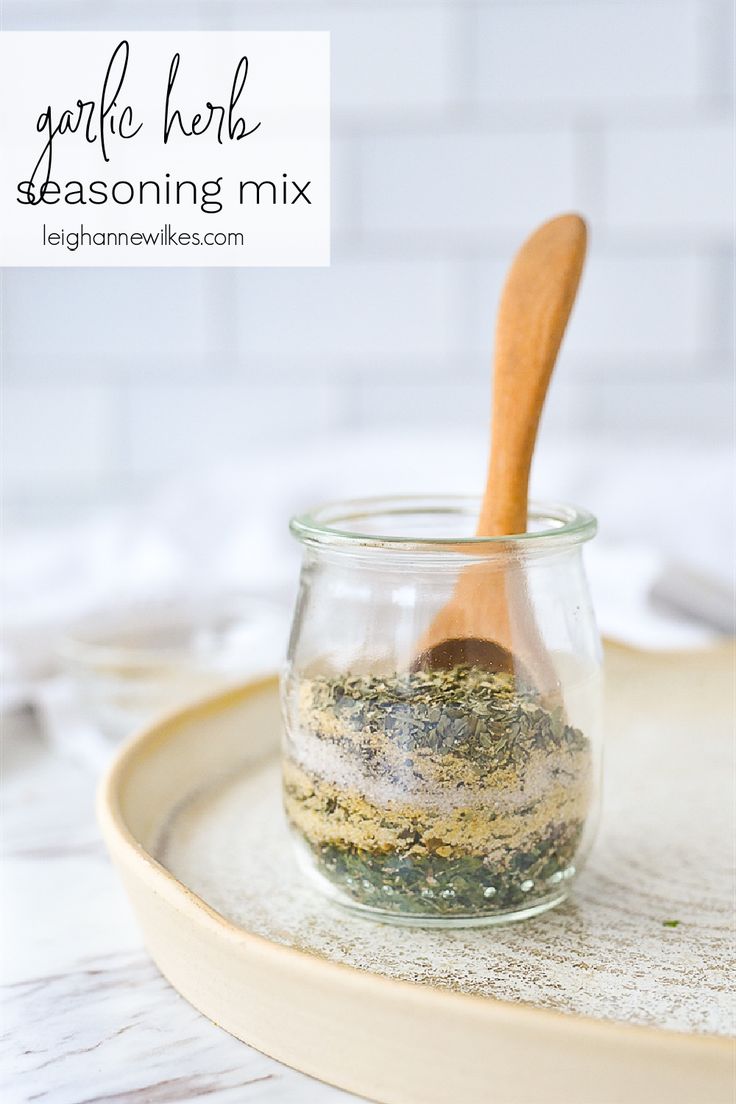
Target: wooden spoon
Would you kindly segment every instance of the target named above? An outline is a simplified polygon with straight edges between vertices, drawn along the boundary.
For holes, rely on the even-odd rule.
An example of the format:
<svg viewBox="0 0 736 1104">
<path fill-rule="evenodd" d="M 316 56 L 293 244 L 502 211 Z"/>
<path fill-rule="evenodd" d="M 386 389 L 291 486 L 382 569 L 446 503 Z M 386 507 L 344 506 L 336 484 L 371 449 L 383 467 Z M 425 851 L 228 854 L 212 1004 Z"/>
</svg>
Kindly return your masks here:
<svg viewBox="0 0 736 1104">
<path fill-rule="evenodd" d="M 576 214 L 555 217 L 535 231 L 522 246 L 513 261 L 501 298 L 496 329 L 492 423 L 492 445 L 486 485 L 476 535 L 482 537 L 523 535 L 527 527 L 529 473 L 541 414 L 552 371 L 576 294 L 586 252 L 586 223 Z M 463 570 L 450 600 L 439 612 L 422 641 L 413 668 L 434 669 L 469 663 L 495 671 L 514 672 L 542 690 L 554 691 L 556 680 L 536 629 L 526 587 L 522 563 L 509 562 L 510 546 L 488 545 L 488 560 Z"/>
</svg>

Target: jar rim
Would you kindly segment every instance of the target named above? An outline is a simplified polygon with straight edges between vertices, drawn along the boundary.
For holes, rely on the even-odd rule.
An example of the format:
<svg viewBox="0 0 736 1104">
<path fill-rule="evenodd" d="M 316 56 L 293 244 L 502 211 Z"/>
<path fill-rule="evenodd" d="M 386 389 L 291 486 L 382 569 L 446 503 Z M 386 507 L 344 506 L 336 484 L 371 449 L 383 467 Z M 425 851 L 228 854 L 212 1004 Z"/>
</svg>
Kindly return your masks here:
<svg viewBox="0 0 736 1104">
<path fill-rule="evenodd" d="M 597 530 L 597 520 L 589 511 L 571 504 L 530 501 L 527 516 L 543 526 L 520 533 L 500 536 L 416 535 L 411 536 L 363 531 L 356 527 L 355 522 L 383 515 L 406 516 L 412 514 L 452 514 L 477 517 L 480 509 L 480 497 L 455 494 L 401 494 L 332 501 L 290 518 L 290 531 L 302 543 L 332 547 L 370 547 L 393 551 L 455 551 L 471 555 L 475 552 L 487 554 L 512 548 L 530 550 L 582 543 L 592 538 Z"/>
</svg>

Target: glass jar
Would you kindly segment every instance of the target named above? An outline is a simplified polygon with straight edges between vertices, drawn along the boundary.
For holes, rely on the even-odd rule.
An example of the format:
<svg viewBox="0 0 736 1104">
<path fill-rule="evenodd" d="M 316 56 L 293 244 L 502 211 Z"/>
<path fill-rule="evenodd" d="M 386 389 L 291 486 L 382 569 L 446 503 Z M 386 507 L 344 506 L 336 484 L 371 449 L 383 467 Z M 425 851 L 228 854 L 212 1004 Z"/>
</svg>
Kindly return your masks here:
<svg viewBox="0 0 736 1104">
<path fill-rule="evenodd" d="M 303 545 L 303 565 L 282 691 L 284 717 L 283 786 L 285 808 L 301 866 L 333 901 L 382 921 L 451 927 L 492 923 L 534 915 L 564 901 L 589 849 L 597 819 L 601 741 L 601 651 L 581 558 L 581 545 L 596 533 L 592 515 L 567 505 L 532 505 L 526 534 L 483 539 L 472 536 L 480 501 L 457 497 L 396 497 L 331 504 L 292 520 L 290 529 Z M 504 589 L 503 650 L 457 642 L 444 662 L 423 651 L 429 627 L 472 571 L 475 586 Z"/>
<path fill-rule="evenodd" d="M 118 740 L 128 736 L 154 716 L 241 682 L 246 674 L 252 677 L 270 670 L 283 645 L 284 618 L 281 609 L 269 601 L 240 592 L 227 592 L 218 594 L 172 595 L 168 598 L 133 601 L 120 608 L 92 612 L 72 625 L 58 642 L 58 653 L 75 689 L 83 713 L 105 736 Z"/>
</svg>

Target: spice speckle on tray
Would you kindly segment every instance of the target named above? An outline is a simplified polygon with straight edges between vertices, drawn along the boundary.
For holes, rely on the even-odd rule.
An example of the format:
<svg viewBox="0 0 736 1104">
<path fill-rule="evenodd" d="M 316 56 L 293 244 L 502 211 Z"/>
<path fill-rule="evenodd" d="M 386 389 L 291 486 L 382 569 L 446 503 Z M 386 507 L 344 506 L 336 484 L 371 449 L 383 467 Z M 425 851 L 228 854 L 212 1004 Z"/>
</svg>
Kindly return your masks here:
<svg viewBox="0 0 736 1104">
<path fill-rule="evenodd" d="M 353 903 L 390 913 L 452 919 L 525 908 L 528 902 L 562 894 L 580 842 L 590 800 L 592 766 L 590 745 L 583 733 L 565 722 L 562 711 L 545 708 L 535 691 L 518 685 L 512 675 L 461 665 L 451 669 L 393 674 L 301 678 L 296 689 L 295 718 L 284 761 L 284 791 L 287 816 L 322 874 Z"/>
</svg>

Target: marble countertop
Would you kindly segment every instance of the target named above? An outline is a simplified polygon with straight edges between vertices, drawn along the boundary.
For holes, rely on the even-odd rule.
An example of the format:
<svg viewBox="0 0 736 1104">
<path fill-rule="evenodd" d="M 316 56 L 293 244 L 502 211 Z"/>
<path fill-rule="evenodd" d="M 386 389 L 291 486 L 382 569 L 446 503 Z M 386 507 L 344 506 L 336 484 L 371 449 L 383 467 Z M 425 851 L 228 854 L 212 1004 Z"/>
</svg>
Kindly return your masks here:
<svg viewBox="0 0 736 1104">
<path fill-rule="evenodd" d="M 101 765 L 72 739 L 65 748 L 63 731 L 49 741 L 30 709 L 2 719 L 4 854 L 2 865 L 3 927 L 3 1013 L 0 1095 L 5 1104 L 135 1104 L 179 1104 L 206 1098 L 208 1104 L 258 1103 L 329 1104 L 358 1099 L 286 1068 L 226 1034 L 193 1009 L 167 983 L 147 955 L 130 908 L 100 839 L 94 812 L 95 788 Z"/>
</svg>

